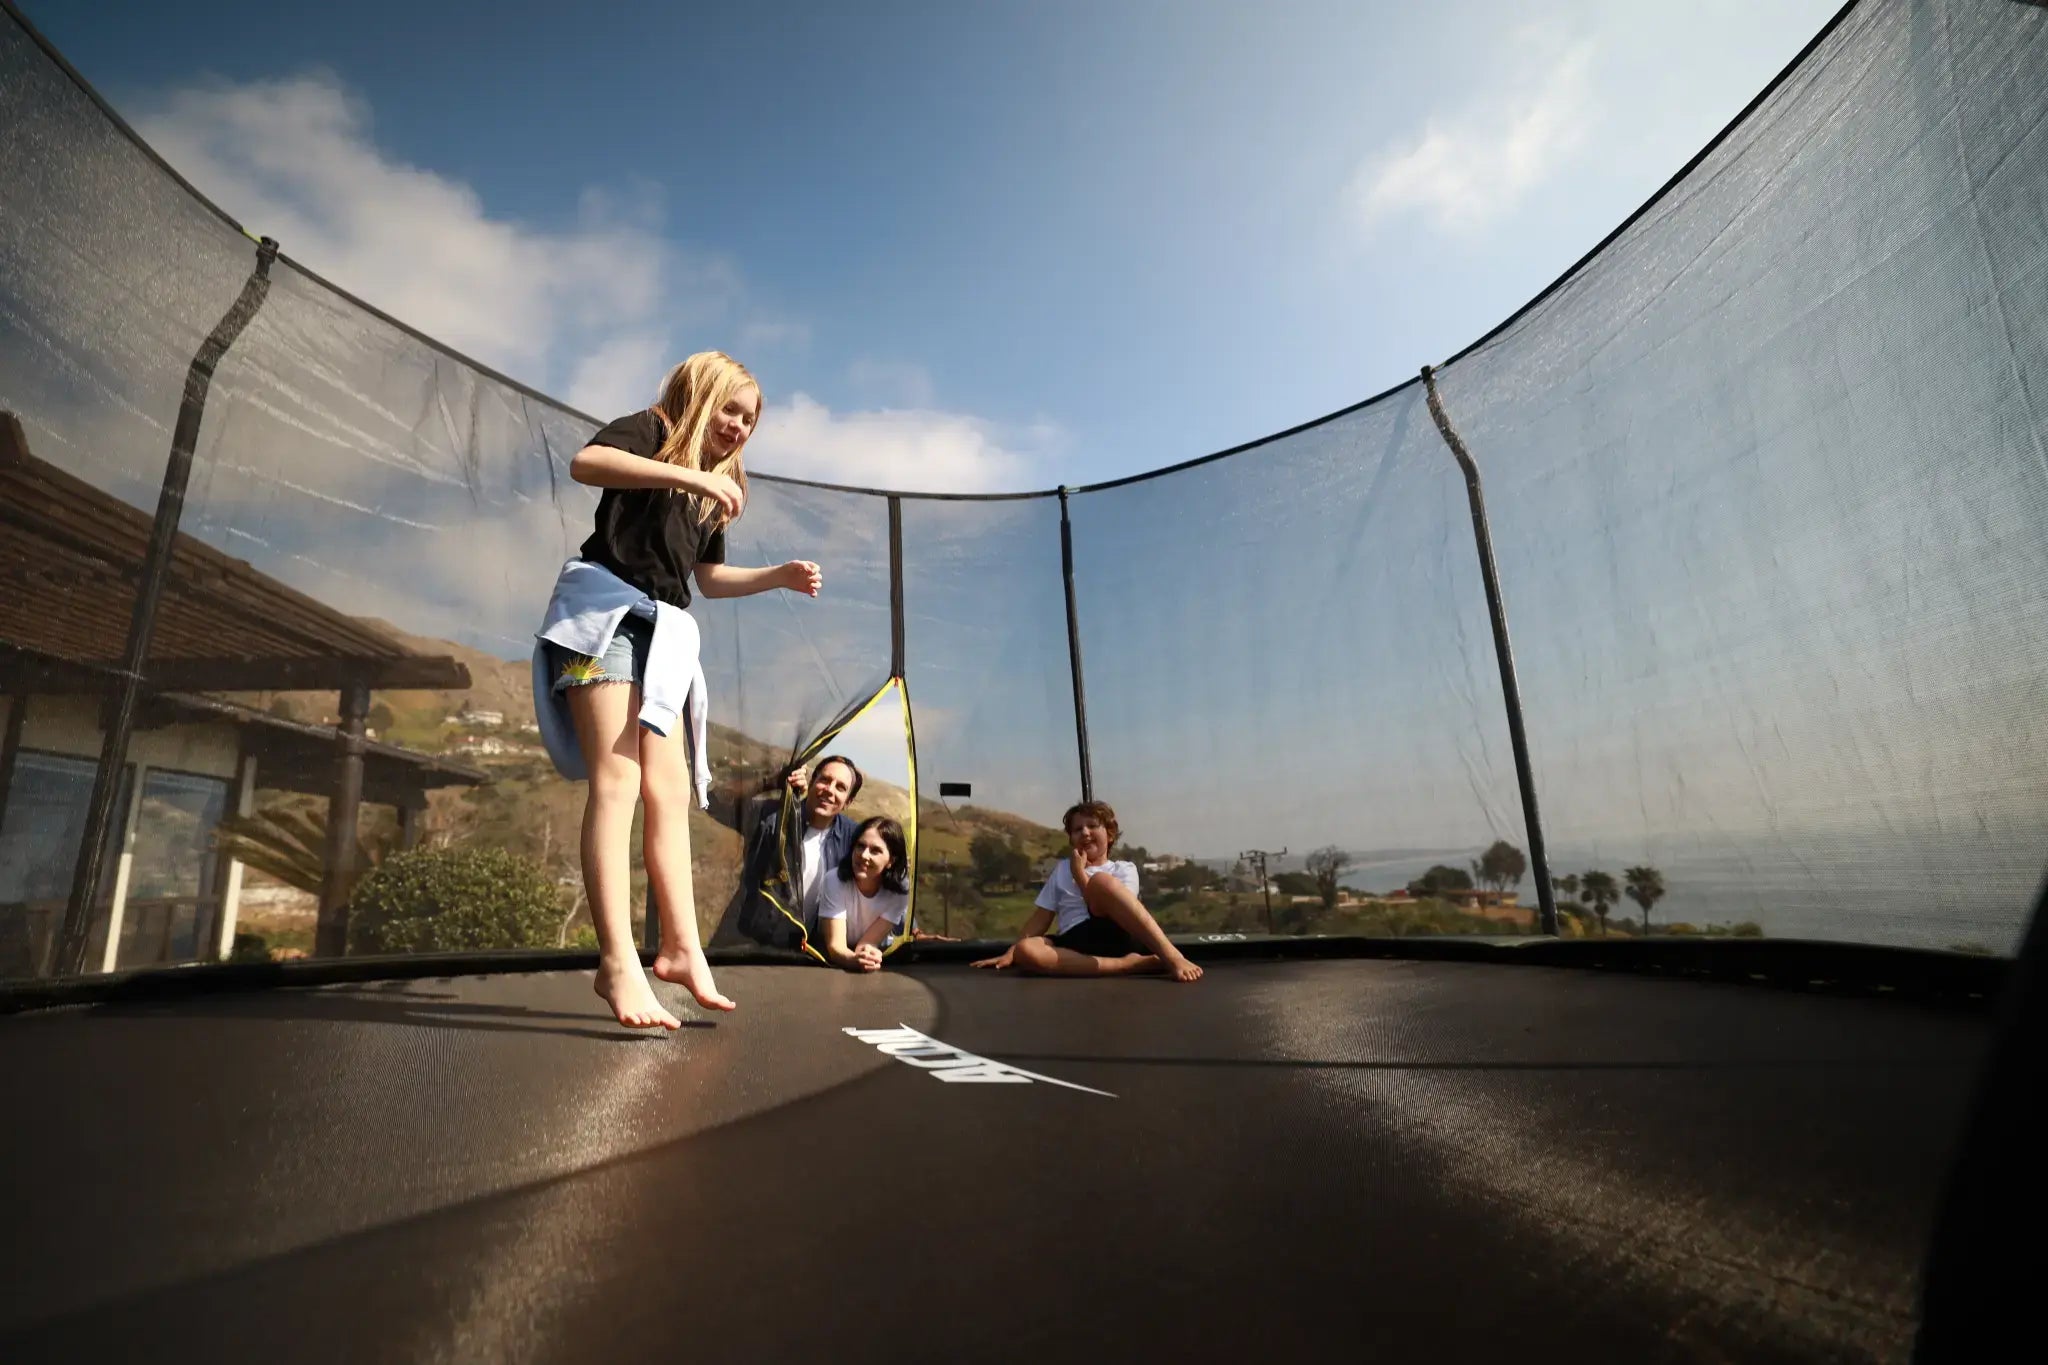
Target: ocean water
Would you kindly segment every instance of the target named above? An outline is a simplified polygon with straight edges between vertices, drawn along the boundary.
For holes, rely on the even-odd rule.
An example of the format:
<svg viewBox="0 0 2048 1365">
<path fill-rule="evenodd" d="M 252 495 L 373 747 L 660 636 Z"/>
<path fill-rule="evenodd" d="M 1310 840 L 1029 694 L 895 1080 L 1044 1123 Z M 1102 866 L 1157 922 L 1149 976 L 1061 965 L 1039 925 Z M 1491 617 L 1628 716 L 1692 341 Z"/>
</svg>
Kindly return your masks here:
<svg viewBox="0 0 2048 1365">
<path fill-rule="evenodd" d="M 1623 868 L 1643 863 L 1660 869 L 1667 891 L 1651 912 L 1651 928 L 1680 921 L 1697 926 L 1755 921 L 1769 936 L 1866 942 L 1928 948 L 1968 947 L 2009 955 L 2016 951 L 2048 867 L 2048 845 L 2035 849 L 1907 838 L 1838 840 L 1757 838 L 1659 842 L 1659 846 L 1627 850 L 1566 843 L 1549 848 L 1552 877 L 1603 869 L 1624 886 Z M 1354 889 L 1383 893 L 1404 886 L 1438 863 L 1465 868 L 1483 849 L 1463 846 L 1433 854 L 1360 861 L 1340 879 Z M 1609 910 L 1610 919 L 1636 920 L 1641 911 L 1626 895 Z M 1519 885 L 1520 902 L 1533 907 L 1537 899 L 1531 875 Z"/>
</svg>

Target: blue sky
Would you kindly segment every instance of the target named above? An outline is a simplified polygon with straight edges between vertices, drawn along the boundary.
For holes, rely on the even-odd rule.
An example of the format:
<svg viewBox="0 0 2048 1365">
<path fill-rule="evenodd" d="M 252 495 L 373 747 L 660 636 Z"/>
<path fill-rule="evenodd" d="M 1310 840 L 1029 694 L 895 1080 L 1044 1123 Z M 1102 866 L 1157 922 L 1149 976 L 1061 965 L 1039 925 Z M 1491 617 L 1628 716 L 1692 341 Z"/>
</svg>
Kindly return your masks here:
<svg viewBox="0 0 2048 1365">
<path fill-rule="evenodd" d="M 1096 3 L 679 6 L 631 0 L 581 10 L 531 3 L 362 4 L 292 11 L 235 0 L 188 6 L 30 0 L 29 17 L 181 170 L 292 255 L 436 336 L 603 417 L 643 401 L 666 360 L 706 345 L 730 348 L 757 369 L 777 410 L 755 446 L 756 467 L 851 482 L 964 490 L 1093 482 L 1173 462 L 1296 424 L 1405 379 L 1485 332 L 1603 236 L 1731 117 L 1827 21 L 1835 0 L 1716 0 L 1684 7 L 1574 0 L 1539 7 L 1475 0 L 1424 7 L 1336 0 L 1261 5 L 1100 0 Z"/>
</svg>

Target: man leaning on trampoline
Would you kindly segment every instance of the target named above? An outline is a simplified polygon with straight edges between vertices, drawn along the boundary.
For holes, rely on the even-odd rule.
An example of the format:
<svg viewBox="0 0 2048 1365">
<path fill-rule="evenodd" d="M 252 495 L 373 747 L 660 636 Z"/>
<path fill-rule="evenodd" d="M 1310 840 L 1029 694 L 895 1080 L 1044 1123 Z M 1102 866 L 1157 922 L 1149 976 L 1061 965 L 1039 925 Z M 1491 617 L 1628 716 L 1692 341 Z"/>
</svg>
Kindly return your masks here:
<svg viewBox="0 0 2048 1365">
<path fill-rule="evenodd" d="M 1071 853 L 1049 876 L 1016 943 L 999 956 L 976 961 L 972 966 L 1050 976 L 1102 976 L 1162 973 L 1177 981 L 1199 980 L 1203 971 L 1177 950 L 1138 897 L 1138 870 L 1128 861 L 1111 861 L 1109 853 L 1120 831 L 1112 808 L 1102 801 L 1089 801 L 1072 806 L 1062 818 Z"/>
</svg>

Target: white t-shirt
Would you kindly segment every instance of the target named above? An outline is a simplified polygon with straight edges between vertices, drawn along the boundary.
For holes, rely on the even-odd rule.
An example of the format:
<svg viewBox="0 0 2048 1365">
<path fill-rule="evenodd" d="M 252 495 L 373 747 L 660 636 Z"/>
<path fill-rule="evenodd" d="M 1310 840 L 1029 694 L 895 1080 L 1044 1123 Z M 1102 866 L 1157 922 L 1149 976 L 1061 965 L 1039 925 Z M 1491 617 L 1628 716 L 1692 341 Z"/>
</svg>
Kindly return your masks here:
<svg viewBox="0 0 2048 1365">
<path fill-rule="evenodd" d="M 826 874 L 836 874 L 836 869 L 822 868 L 823 846 L 831 825 L 822 829 L 813 827 L 807 823 L 801 836 L 800 845 L 801 860 L 799 892 L 799 900 L 805 919 L 813 918 L 820 904 L 822 884 Z"/>
<path fill-rule="evenodd" d="M 1063 858 L 1055 867 L 1036 900 L 1037 907 L 1051 911 L 1055 914 L 1054 933 L 1063 933 L 1085 921 L 1090 915 L 1085 899 L 1073 876 L 1070 859 Z M 1136 896 L 1139 892 L 1138 872 L 1134 864 L 1126 861 L 1114 861 L 1088 868 L 1089 877 L 1105 872 L 1114 876 Z"/>
<path fill-rule="evenodd" d="M 846 944 L 849 949 L 857 945 L 876 920 L 886 920 L 897 929 L 901 928 L 906 913 L 908 894 L 881 887 L 873 898 L 862 895 L 856 882 L 850 879 L 842 880 L 835 870 L 828 870 L 821 879 L 823 886 L 818 913 L 819 920 L 842 919 L 846 920 Z"/>
</svg>

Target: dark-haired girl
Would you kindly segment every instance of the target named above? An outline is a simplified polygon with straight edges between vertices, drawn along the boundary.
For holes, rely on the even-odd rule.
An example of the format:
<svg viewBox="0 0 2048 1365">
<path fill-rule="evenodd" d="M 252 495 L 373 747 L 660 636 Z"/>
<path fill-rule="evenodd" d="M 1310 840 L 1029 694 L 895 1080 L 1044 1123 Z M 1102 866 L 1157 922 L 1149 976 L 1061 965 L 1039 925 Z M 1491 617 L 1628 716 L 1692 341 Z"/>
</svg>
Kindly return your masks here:
<svg viewBox="0 0 2048 1365">
<path fill-rule="evenodd" d="M 901 930 L 908 906 L 908 858 L 904 831 L 895 820 L 877 815 L 861 823 L 834 876 L 826 877 L 818 911 L 818 948 L 831 964 L 867 973 L 880 969 L 888 940 Z"/>
</svg>

